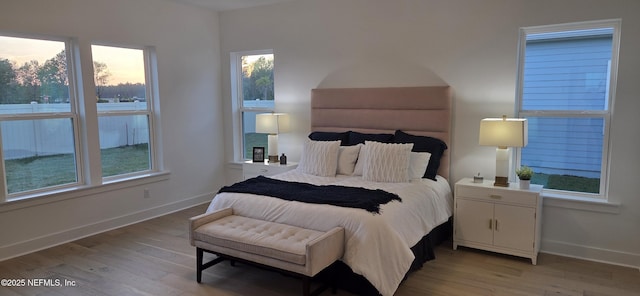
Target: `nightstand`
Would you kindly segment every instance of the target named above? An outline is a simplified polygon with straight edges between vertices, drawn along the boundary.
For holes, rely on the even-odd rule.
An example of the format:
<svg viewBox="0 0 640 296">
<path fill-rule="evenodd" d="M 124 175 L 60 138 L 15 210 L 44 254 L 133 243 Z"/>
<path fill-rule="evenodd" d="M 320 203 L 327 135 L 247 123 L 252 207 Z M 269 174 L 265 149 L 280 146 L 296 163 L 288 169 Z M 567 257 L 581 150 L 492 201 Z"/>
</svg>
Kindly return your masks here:
<svg viewBox="0 0 640 296">
<path fill-rule="evenodd" d="M 262 175 L 265 176 L 269 176 L 285 172 L 297 168 L 297 163 L 290 162 L 285 165 L 282 165 L 278 163 L 269 163 L 268 161 L 262 162 L 257 162 L 247 161 L 243 163 L 243 178 L 244 180 Z"/>
<path fill-rule="evenodd" d="M 537 261 L 537 255 L 540 248 L 542 201 L 541 193 L 542 185 L 531 185 L 529 190 L 519 189 L 518 183 L 511 183 L 509 187 L 493 187 L 493 181 L 486 180 L 482 183 L 474 183 L 472 178 L 465 178 L 455 184 L 454 195 L 454 226 L 453 247 L 455 251 L 459 245 L 512 255 L 530 258 L 534 266 Z"/>
</svg>

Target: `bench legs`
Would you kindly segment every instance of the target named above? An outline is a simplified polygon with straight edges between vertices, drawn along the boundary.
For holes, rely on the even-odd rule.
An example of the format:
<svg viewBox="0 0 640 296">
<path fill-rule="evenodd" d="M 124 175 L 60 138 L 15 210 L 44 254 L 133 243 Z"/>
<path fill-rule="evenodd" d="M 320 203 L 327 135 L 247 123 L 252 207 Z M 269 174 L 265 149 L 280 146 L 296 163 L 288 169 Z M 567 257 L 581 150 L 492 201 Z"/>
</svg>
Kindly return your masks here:
<svg viewBox="0 0 640 296">
<path fill-rule="evenodd" d="M 202 275 L 202 266 L 203 254 L 203 250 L 199 248 L 196 248 L 196 261 L 197 283 L 201 283 Z"/>
<path fill-rule="evenodd" d="M 203 263 L 203 257 L 204 249 L 198 248 L 196 248 L 196 270 L 197 272 L 196 279 L 198 283 L 201 283 L 202 276 L 202 272 L 203 270 L 221 262 L 225 260 L 224 258 L 220 257 L 218 257 L 206 263 Z"/>
<path fill-rule="evenodd" d="M 202 277 L 202 271 L 206 269 L 227 259 L 231 261 L 231 262 L 234 267 L 236 261 L 244 262 L 248 264 L 255 265 L 268 269 L 277 270 L 298 277 L 302 276 L 302 288 L 303 296 L 316 296 L 322 293 L 322 292 L 329 286 L 325 284 L 318 288 L 311 293 L 310 288 L 311 277 L 291 272 L 252 262 L 249 261 L 231 257 L 226 255 L 216 254 L 218 257 L 206 263 L 203 263 L 204 255 L 205 250 L 200 248 L 196 247 L 196 279 L 198 283 L 201 283 Z M 334 295 L 337 289 L 333 285 L 332 292 Z"/>
</svg>

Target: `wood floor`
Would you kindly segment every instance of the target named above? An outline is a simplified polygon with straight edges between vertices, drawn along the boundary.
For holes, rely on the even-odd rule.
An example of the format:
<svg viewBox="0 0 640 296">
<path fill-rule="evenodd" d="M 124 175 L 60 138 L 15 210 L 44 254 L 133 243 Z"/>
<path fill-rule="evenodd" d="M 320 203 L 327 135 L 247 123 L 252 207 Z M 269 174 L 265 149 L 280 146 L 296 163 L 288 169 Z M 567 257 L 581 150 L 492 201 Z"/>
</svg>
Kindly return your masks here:
<svg viewBox="0 0 640 296">
<path fill-rule="evenodd" d="M 13 287 L 0 286 L 0 295 L 155 295 L 181 295 L 301 295 L 301 284 L 299 280 L 274 272 L 239 264 L 233 267 L 226 263 L 217 265 L 203 272 L 203 284 L 197 284 L 195 280 L 195 249 L 188 244 L 187 218 L 204 212 L 204 205 L 140 223 L 9 260 L 0 263 L 0 279 L 38 279 L 43 286 Z M 544 254 L 539 255 L 537 266 L 531 265 L 529 260 L 463 248 L 453 251 L 449 242 L 436 249 L 437 259 L 429 262 L 420 270 L 411 274 L 398 290 L 396 295 L 558 295 L 612 296 L 640 295 L 640 274 L 638 270 Z M 337 295 L 352 295 L 339 290 Z M 59 280 L 59 287 L 49 287 L 56 284 Z M 332 295 L 328 290 L 322 295 Z"/>
</svg>

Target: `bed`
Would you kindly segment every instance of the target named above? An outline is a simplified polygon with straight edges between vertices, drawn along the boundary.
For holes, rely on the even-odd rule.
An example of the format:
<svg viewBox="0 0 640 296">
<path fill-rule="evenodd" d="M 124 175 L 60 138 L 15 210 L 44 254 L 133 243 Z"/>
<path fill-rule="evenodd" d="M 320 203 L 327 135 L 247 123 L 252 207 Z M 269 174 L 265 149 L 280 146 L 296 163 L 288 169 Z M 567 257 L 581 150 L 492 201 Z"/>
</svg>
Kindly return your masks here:
<svg viewBox="0 0 640 296">
<path fill-rule="evenodd" d="M 449 146 L 450 138 L 451 97 L 449 87 L 404 87 L 390 88 L 313 89 L 311 93 L 311 137 L 305 144 L 298 169 L 271 177 L 278 180 L 312 184 L 377 189 L 398 195 L 403 201 L 390 201 L 379 206 L 379 213 L 350 207 L 294 201 L 256 194 L 229 192 L 218 193 L 211 202 L 207 212 L 231 206 L 239 215 L 323 231 L 339 226 L 345 227 L 345 254 L 339 263 L 326 272 L 343 273 L 339 278 L 350 285 L 347 289 L 358 294 L 370 295 L 375 294 L 392 295 L 410 270 L 420 267 L 423 262 L 433 257 L 432 246 L 451 234 L 449 228 L 453 202 L 450 184 L 447 180 L 449 175 Z M 440 148 L 426 154 L 435 142 Z"/>
</svg>

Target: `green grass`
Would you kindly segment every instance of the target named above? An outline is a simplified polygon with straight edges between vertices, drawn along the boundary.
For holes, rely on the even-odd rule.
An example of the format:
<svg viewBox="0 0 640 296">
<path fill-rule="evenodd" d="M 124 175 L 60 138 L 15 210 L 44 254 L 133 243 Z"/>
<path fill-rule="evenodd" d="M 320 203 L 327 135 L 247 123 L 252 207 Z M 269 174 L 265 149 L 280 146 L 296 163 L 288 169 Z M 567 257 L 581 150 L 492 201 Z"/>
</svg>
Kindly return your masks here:
<svg viewBox="0 0 640 296">
<path fill-rule="evenodd" d="M 530 183 L 543 185 L 547 189 L 553 189 L 558 190 L 599 194 L 600 178 L 590 178 L 566 175 L 553 175 L 538 173 L 534 173 Z"/>
<path fill-rule="evenodd" d="M 76 182 L 77 178 L 75 168 L 75 160 L 73 154 L 58 154 L 60 155 L 42 156 L 38 156 L 4 161 L 7 174 L 7 185 L 9 193 L 13 193 Z M 120 147 L 101 150 L 101 156 L 103 167 L 103 176 L 112 176 L 127 173 L 146 170 L 150 168 L 148 144 L 139 144 L 137 145 Z"/>
<path fill-rule="evenodd" d="M 252 159 L 253 153 L 253 147 L 265 147 L 265 157 L 268 150 L 268 134 L 252 133 L 246 133 L 245 136 L 245 154 L 244 154 L 246 159 Z"/>
<path fill-rule="evenodd" d="M 136 144 L 138 145 L 124 146 L 101 150 L 102 173 L 103 177 L 111 176 L 134 172 L 138 171 L 149 170 L 150 166 L 149 151 L 148 144 Z"/>
</svg>

